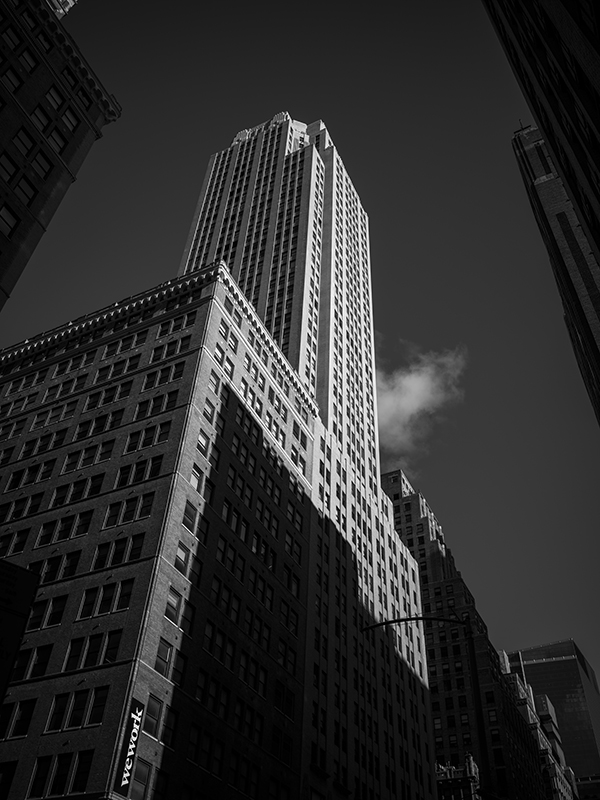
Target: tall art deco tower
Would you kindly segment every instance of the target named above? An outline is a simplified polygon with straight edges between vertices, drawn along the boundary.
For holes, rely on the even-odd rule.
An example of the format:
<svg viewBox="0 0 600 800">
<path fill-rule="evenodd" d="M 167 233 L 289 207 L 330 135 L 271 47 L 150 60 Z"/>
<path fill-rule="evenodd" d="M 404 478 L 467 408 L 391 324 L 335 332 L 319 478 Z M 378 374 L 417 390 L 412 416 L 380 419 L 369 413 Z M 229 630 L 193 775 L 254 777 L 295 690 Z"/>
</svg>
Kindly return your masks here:
<svg viewBox="0 0 600 800">
<path fill-rule="evenodd" d="M 427 678 L 421 623 L 362 632 L 373 621 L 421 613 L 416 563 L 393 528 L 391 504 L 380 488 L 374 377 L 374 353 L 367 216 L 323 122 L 304 125 L 282 112 L 266 123 L 237 134 L 229 148 L 211 157 L 178 278 L 0 353 L 0 435 L 5 477 L 0 482 L 0 554 L 40 574 L 40 588 L 1 718 L 0 785 L 6 798 L 63 796 L 202 799 L 210 797 L 320 800 L 334 798 L 423 800 L 433 797 L 431 732 L 427 728 Z"/>
</svg>

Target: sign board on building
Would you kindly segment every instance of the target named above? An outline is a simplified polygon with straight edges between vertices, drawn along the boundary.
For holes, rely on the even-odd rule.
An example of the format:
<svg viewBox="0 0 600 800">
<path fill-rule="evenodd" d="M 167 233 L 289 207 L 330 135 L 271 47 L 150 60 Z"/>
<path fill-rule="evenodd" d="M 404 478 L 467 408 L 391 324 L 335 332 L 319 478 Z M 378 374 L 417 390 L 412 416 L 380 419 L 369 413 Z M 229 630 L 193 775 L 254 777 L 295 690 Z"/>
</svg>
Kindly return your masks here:
<svg viewBox="0 0 600 800">
<path fill-rule="evenodd" d="M 124 735 L 121 750 L 117 764 L 117 770 L 113 790 L 122 797 L 128 798 L 134 773 L 135 757 L 137 750 L 145 706 L 133 697 L 125 722 Z"/>
</svg>

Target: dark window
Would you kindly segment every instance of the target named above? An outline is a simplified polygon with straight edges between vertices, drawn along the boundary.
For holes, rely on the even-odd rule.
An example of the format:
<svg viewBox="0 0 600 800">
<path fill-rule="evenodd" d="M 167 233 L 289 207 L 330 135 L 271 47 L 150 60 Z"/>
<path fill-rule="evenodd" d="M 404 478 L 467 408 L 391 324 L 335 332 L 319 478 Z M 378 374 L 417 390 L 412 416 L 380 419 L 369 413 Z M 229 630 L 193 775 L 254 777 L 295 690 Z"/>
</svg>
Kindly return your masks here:
<svg viewBox="0 0 600 800">
<path fill-rule="evenodd" d="M 29 206 L 34 199 L 37 193 L 35 188 L 27 178 L 21 177 L 14 188 L 14 193 L 25 205 Z"/>
<path fill-rule="evenodd" d="M 13 726 L 12 735 L 13 737 L 20 736 L 26 736 L 28 732 L 33 713 L 36 703 L 36 699 L 30 699 L 19 703 L 17 715 Z"/>
<path fill-rule="evenodd" d="M 22 85 L 21 79 L 13 69 L 9 67 L 2 76 L 1 79 L 3 83 L 9 91 L 14 92 Z"/>
<path fill-rule="evenodd" d="M 66 140 L 58 130 L 54 129 L 49 133 L 47 137 L 48 141 L 55 151 L 59 154 L 63 152 L 67 144 Z"/>
<path fill-rule="evenodd" d="M 38 175 L 44 180 L 46 180 L 52 170 L 52 164 L 48 158 L 41 152 L 38 152 L 32 160 L 31 165 Z"/>
<path fill-rule="evenodd" d="M 5 153 L 0 154 L 0 175 L 4 180 L 8 182 L 15 175 L 17 171 L 17 167 L 10 157 Z"/>
<path fill-rule="evenodd" d="M 0 232 L 4 234 L 7 238 L 11 238 L 15 231 L 19 223 L 19 219 L 13 211 L 6 204 L 0 208 Z"/>
<path fill-rule="evenodd" d="M 31 152 L 34 146 L 34 141 L 26 131 L 25 129 L 21 128 L 13 139 L 13 142 L 16 147 L 24 156 L 28 156 Z"/>
<path fill-rule="evenodd" d="M 83 792 L 86 790 L 88 778 L 90 773 L 94 750 L 90 750 L 78 752 L 77 765 L 71 787 L 71 792 Z"/>
</svg>

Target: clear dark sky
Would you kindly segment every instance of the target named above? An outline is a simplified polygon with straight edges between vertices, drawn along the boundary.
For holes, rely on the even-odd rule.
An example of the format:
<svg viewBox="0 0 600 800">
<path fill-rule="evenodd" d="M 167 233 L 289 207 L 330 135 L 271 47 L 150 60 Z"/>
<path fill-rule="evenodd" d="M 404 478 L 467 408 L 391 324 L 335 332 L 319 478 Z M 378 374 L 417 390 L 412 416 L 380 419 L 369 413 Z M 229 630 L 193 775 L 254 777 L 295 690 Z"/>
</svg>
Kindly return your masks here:
<svg viewBox="0 0 600 800">
<path fill-rule="evenodd" d="M 450 395 L 463 395 L 433 414 L 416 414 L 416 445 L 398 460 L 433 508 L 497 648 L 510 649 L 573 637 L 600 673 L 600 643 L 597 636 L 600 497 L 597 464 L 600 434 L 571 351 L 552 274 L 512 156 L 511 135 L 522 123 L 533 122 L 479 0 L 404 0 L 394 12 L 370 13 L 367 7 L 332 4 L 218 3 L 80 0 L 64 22 L 99 78 L 124 108 L 121 120 L 109 127 L 93 149 L 0 318 L 0 346 L 7 346 L 175 276 L 209 154 L 226 147 L 238 130 L 261 123 L 283 109 L 302 122 L 324 119 L 370 217 L 375 318 L 380 362 L 386 370 L 410 370 L 430 356 L 439 365 L 449 353 L 466 353 L 466 367 L 456 375 Z"/>
</svg>

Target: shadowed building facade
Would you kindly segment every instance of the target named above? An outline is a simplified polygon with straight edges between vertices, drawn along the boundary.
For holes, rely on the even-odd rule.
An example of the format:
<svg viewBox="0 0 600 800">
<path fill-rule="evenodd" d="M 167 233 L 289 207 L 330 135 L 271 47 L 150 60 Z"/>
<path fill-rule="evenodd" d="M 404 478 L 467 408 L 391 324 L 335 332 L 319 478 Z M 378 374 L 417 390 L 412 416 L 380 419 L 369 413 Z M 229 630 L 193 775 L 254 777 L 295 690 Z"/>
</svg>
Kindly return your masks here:
<svg viewBox="0 0 600 800">
<path fill-rule="evenodd" d="M 531 720 L 521 714 L 513 688 L 503 675 L 501 659 L 489 639 L 485 623 L 477 611 L 474 599 L 456 566 L 451 552 L 446 545 L 442 528 L 423 495 L 413 488 L 401 470 L 385 473 L 382 485 L 393 503 L 396 530 L 418 562 L 424 616 L 443 617 L 447 622 L 434 619 L 425 623 L 425 633 L 433 718 L 435 755 L 439 765 L 460 768 L 471 755 L 478 769 L 481 790 L 509 800 L 532 800 L 545 798 L 538 745 L 530 729 Z M 468 790 L 469 781 L 465 775 L 463 792 Z M 447 792 L 452 791 L 453 782 L 447 781 Z M 443 780 L 439 787 L 444 794 L 446 785 Z"/>
<path fill-rule="evenodd" d="M 509 653 L 511 671 L 519 675 L 531 685 L 536 693 L 547 694 L 555 710 L 566 759 L 578 779 L 596 777 L 596 790 L 600 784 L 600 695 L 594 671 L 572 639 L 543 645 L 535 646 Z"/>
<path fill-rule="evenodd" d="M 19 3 L 0 0 L 0 306 L 4 305 L 67 191 L 71 185 L 95 141 L 101 137 L 101 128 L 120 117 L 120 107 L 99 82 L 74 42 L 57 19 L 58 11 L 44 0 L 24 0 Z"/>
<path fill-rule="evenodd" d="M 596 3 L 583 0 L 482 0 L 540 130 L 528 128 L 516 134 L 513 142 L 519 165 L 540 230 L 548 251 L 565 312 L 565 319 L 577 360 L 596 415 L 600 422 L 600 235 L 600 65 L 599 11 Z"/>
<path fill-rule="evenodd" d="M 211 797 L 323 800 L 329 798 L 428 800 L 435 794 L 423 628 L 361 632 L 370 621 L 421 612 L 416 563 L 393 528 L 391 505 L 380 488 L 373 377 L 373 340 L 367 222 L 357 194 L 322 123 L 305 126 L 282 114 L 237 136 L 230 148 L 212 159 L 179 278 L 0 353 L 3 464 L 0 543 L 2 555 L 39 573 L 41 585 L 1 718 L 0 775 L 8 797 L 74 796 L 197 799 Z"/>
</svg>

